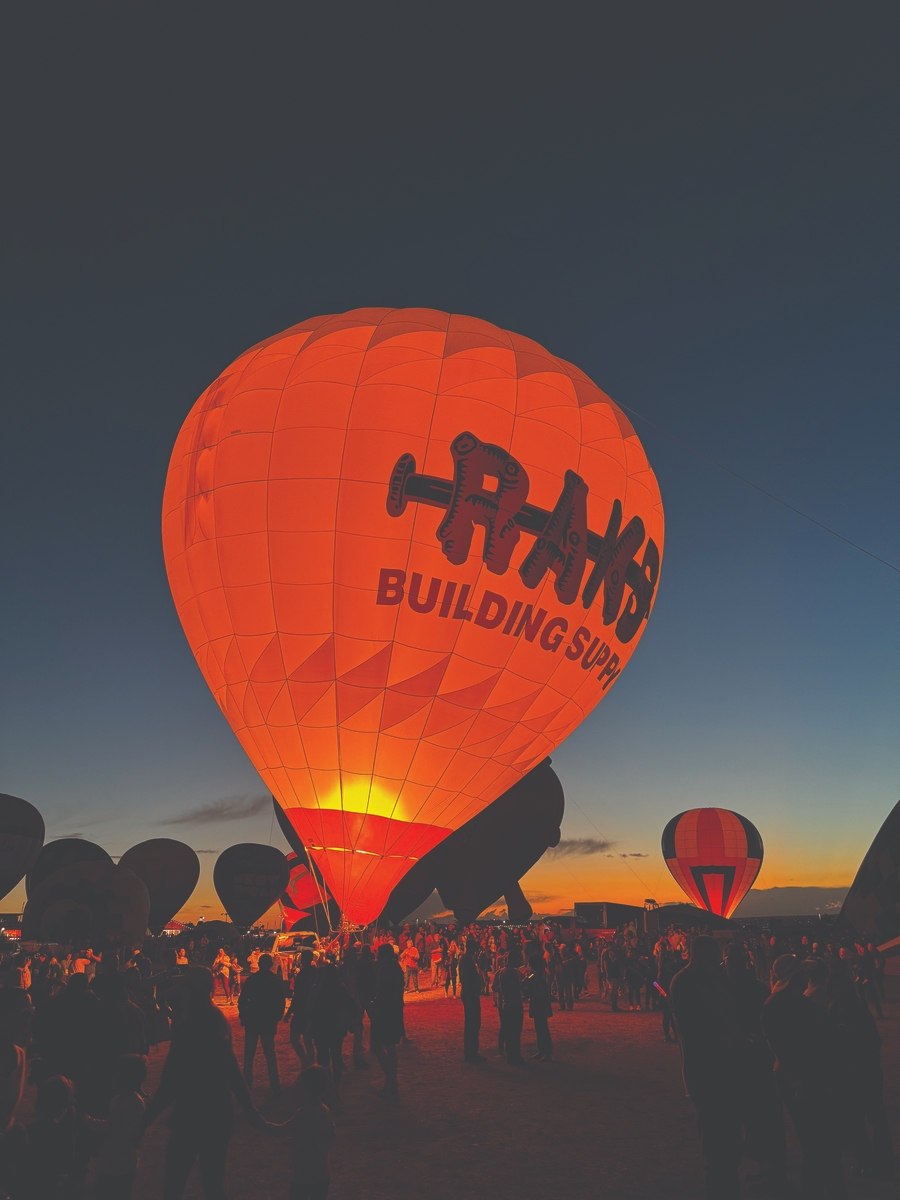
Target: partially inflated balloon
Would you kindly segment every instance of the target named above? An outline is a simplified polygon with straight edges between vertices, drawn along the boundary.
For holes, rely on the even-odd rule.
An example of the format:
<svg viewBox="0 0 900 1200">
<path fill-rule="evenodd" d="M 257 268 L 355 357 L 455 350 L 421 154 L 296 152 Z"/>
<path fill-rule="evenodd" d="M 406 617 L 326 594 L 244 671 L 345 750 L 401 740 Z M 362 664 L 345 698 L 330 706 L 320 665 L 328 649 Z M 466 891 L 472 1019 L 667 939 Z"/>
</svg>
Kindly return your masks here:
<svg viewBox="0 0 900 1200">
<path fill-rule="evenodd" d="M 157 936 L 166 925 L 190 899 L 200 876 L 200 862 L 196 853 L 183 842 L 167 838 L 146 840 L 130 848 L 119 860 L 119 865 L 128 868 L 144 882 L 150 897 L 150 913 L 147 927 Z"/>
<path fill-rule="evenodd" d="M 502 896 L 506 897 L 511 921 L 526 921 L 532 913 L 518 882 L 549 848 L 559 844 L 565 804 L 562 786 L 548 758 L 419 861 L 392 891 L 384 911 L 384 919 L 397 924 L 429 897 L 434 888 L 463 925 L 470 922 Z"/>
<path fill-rule="evenodd" d="M 892 948 L 900 944 L 900 802 L 888 815 L 863 860 L 843 904 L 841 915 L 850 925 L 859 940 L 865 943 L 871 941 L 880 949 Z"/>
<path fill-rule="evenodd" d="M 227 848 L 218 858 L 214 868 L 214 886 L 224 908 L 236 926 L 246 929 L 253 925 L 277 900 L 287 885 L 289 878 L 289 867 L 285 856 L 276 848 L 260 844 L 244 843 Z"/>
<path fill-rule="evenodd" d="M 348 919 L 370 921 L 411 866 L 540 762 L 600 701 L 632 655 L 654 602 L 663 545 L 663 514 L 657 483 L 628 418 L 583 372 L 529 340 L 477 319 L 421 309 L 364 309 L 306 321 L 243 354 L 206 390 L 188 416 L 173 450 L 164 498 L 163 539 L 170 585 L 185 633 L 214 696 L 259 772 L 286 811 Z"/>
<path fill-rule="evenodd" d="M 29 898 L 35 888 L 57 871 L 78 863 L 86 862 L 102 864 L 112 864 L 112 858 L 101 846 L 81 838 L 60 838 L 46 844 L 36 858 L 26 878 L 26 891 Z"/>
<path fill-rule="evenodd" d="M 694 904 L 720 916 L 729 917 L 749 890 L 759 873 L 763 859 L 763 843 L 758 830 L 748 819 L 732 811 L 716 808 L 702 808 L 684 812 L 669 820 L 662 837 L 662 852 L 670 872 Z"/>
<path fill-rule="evenodd" d="M 45 831 L 44 822 L 38 810 L 30 803 L 20 798 L 0 793 L 0 899 L 6 896 L 22 879 L 31 868 L 41 850 Z"/>
<path fill-rule="evenodd" d="M 146 886 L 134 873 L 113 863 L 94 860 L 75 862 L 56 870 L 32 887 L 23 916 L 22 938 L 26 940 L 88 944 L 108 940 L 127 946 L 146 934 L 150 903 Z"/>
</svg>

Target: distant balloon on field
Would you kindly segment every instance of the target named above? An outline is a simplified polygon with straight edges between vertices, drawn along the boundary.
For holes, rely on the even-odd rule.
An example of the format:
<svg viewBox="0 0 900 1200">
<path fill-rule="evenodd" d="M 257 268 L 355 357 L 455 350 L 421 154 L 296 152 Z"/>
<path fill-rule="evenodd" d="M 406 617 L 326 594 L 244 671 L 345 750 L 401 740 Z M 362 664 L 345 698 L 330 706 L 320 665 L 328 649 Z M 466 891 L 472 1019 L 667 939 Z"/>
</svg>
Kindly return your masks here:
<svg viewBox="0 0 900 1200">
<path fill-rule="evenodd" d="M 32 887 L 23 915 L 22 939 L 29 941 L 72 943 L 83 946 L 100 944 L 110 940 L 125 947 L 146 936 L 150 906 L 149 895 L 143 882 L 131 871 L 114 863 L 94 860 L 71 863 L 54 871 Z"/>
<path fill-rule="evenodd" d="M 871 942 L 882 950 L 900 945 L 900 802 L 888 815 L 863 859 L 842 907 L 841 916 L 850 925 L 858 940 L 864 944 Z"/>
<path fill-rule="evenodd" d="M 657 481 L 625 412 L 578 368 L 529 339 L 476 318 L 426 309 L 367 308 L 310 318 L 241 354 L 202 394 L 181 427 L 170 461 L 163 504 L 163 545 L 170 588 L 186 636 L 216 701 L 254 765 L 285 811 L 347 919 L 368 924 L 416 863 L 525 776 L 600 703 L 631 658 L 653 608 L 661 568 L 664 519 Z"/>
<path fill-rule="evenodd" d="M 763 861 L 763 843 L 758 830 L 748 819 L 732 811 L 718 808 L 698 808 L 678 814 L 666 825 L 662 838 L 662 851 L 667 867 L 693 904 L 719 916 L 730 917 L 755 881 Z"/>
<path fill-rule="evenodd" d="M 45 833 L 44 821 L 39 811 L 29 801 L 7 794 L 0 794 L 0 899 L 6 896 L 23 878 L 32 867 L 42 847 Z"/>
<path fill-rule="evenodd" d="M 127 868 L 143 880 L 150 897 L 150 912 L 148 927 L 154 935 L 158 935 L 166 925 L 190 899 L 200 877 L 200 861 L 194 850 L 183 842 L 167 838 L 157 838 L 142 842 L 130 848 L 119 860 L 119 865 Z"/>
<path fill-rule="evenodd" d="M 243 929 L 248 929 L 259 920 L 278 899 L 288 885 L 290 869 L 285 855 L 275 847 L 252 843 L 243 843 L 228 848 L 218 857 L 214 869 L 214 885 L 219 898 L 235 925 Z"/>
<path fill-rule="evenodd" d="M 47 843 L 39 853 L 26 877 L 26 893 L 30 897 L 35 888 L 57 871 L 77 863 L 113 864 L 110 856 L 101 846 L 81 838 L 60 838 Z"/>
</svg>

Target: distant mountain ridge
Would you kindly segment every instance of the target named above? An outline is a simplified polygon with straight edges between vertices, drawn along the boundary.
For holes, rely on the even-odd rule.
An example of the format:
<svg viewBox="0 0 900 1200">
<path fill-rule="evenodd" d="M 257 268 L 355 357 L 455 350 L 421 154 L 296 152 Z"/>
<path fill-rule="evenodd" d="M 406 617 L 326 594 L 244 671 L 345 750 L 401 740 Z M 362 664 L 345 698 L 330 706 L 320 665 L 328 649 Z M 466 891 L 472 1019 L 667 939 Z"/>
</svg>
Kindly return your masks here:
<svg viewBox="0 0 900 1200">
<path fill-rule="evenodd" d="M 850 887 L 794 887 L 788 886 L 763 889 L 751 889 L 733 915 L 739 917 L 796 916 L 814 915 L 820 912 L 837 915 Z"/>
</svg>

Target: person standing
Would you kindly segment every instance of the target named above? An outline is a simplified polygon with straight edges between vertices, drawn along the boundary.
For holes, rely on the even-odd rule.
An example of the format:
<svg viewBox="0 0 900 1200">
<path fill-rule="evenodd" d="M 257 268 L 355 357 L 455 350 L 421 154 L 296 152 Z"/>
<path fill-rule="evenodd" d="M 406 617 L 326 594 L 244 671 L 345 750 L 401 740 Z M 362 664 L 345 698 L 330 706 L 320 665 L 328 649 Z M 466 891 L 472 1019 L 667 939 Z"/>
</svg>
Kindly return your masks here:
<svg viewBox="0 0 900 1200">
<path fill-rule="evenodd" d="M 459 964 L 460 994 L 464 1011 L 464 1060 L 470 1063 L 483 1063 L 487 1060 L 479 1053 L 479 1037 L 482 1019 L 481 1008 L 482 978 L 477 966 L 476 959 L 477 943 L 473 935 L 465 941 L 465 950 Z"/>
<path fill-rule="evenodd" d="M 772 993 L 763 1006 L 761 1014 L 762 1029 L 776 1060 L 775 1075 L 802 1148 L 801 1189 L 804 1196 L 818 1200 L 845 1200 L 846 1195 L 841 1155 L 840 1132 L 837 1119 L 838 1099 L 836 1086 L 838 1074 L 834 1039 L 828 1016 L 821 1007 L 804 995 L 807 984 L 806 974 L 794 954 L 785 954 L 776 958 L 772 966 Z"/>
<path fill-rule="evenodd" d="M 370 1008 L 370 1046 L 385 1074 L 385 1083 L 380 1093 L 387 1099 L 395 1100 L 398 1096 L 398 1069 L 397 1046 L 403 1035 L 403 1011 L 404 977 L 393 947 L 390 943 L 383 943 L 378 946 L 376 966 L 375 992 Z"/>
<path fill-rule="evenodd" d="M 356 1002 L 342 983 L 335 964 L 326 960 L 315 971 L 315 984 L 309 996 L 307 1015 L 307 1026 L 315 1047 L 317 1065 L 331 1069 L 332 1085 L 330 1095 L 330 1102 L 340 1102 L 339 1090 L 343 1069 L 342 1046 L 347 1033 L 353 1026 L 358 1010 Z"/>
<path fill-rule="evenodd" d="M 692 943 L 689 964 L 674 976 L 671 986 L 671 1004 L 680 1039 L 685 1089 L 697 1112 L 703 1156 L 706 1164 L 706 1188 L 708 1200 L 738 1200 L 740 1193 L 738 1170 L 742 1154 L 741 1118 L 735 1094 L 735 1080 L 740 1032 L 735 1006 L 720 969 L 721 957 L 717 943 L 709 936 L 697 936 Z"/>
<path fill-rule="evenodd" d="M 404 973 L 406 991 L 419 991 L 418 979 L 419 969 L 419 952 L 414 942 L 410 939 L 405 945 L 401 952 L 399 961 Z"/>
<path fill-rule="evenodd" d="M 508 953 L 506 966 L 500 971 L 496 982 L 501 1028 L 501 1034 L 507 1060 L 512 1065 L 525 1065 L 521 1052 L 521 1036 L 524 1018 L 524 1008 L 522 990 L 522 976 L 520 970 L 522 963 L 522 956 L 520 951 L 513 949 Z"/>
<path fill-rule="evenodd" d="M 548 1023 L 553 1011 L 549 984 L 544 957 L 539 951 L 529 956 L 530 973 L 525 982 L 527 992 L 529 999 L 529 1016 L 533 1020 L 536 1042 L 536 1052 L 532 1057 L 539 1061 L 551 1062 L 553 1046 Z"/>
<path fill-rule="evenodd" d="M 229 1025 L 222 1012 L 212 1004 L 213 977 L 208 968 L 192 968 L 184 978 L 187 991 L 187 1011 L 175 1027 L 161 1080 L 140 1124 L 138 1138 L 170 1106 L 172 1110 L 166 1155 L 163 1200 L 181 1200 L 190 1171 L 198 1156 L 202 1187 L 207 1200 L 224 1200 L 226 1159 L 233 1123 L 233 1094 L 253 1124 L 259 1127 L 264 1123 L 252 1103 L 250 1092 L 235 1059 Z"/>
<path fill-rule="evenodd" d="M 241 992 L 238 1003 L 239 1020 L 244 1029 L 244 1075 L 248 1088 L 252 1085 L 253 1063 L 258 1042 L 261 1042 L 267 1065 L 270 1086 L 274 1096 L 279 1096 L 281 1091 L 274 1043 L 278 1024 L 284 1016 L 286 1000 L 282 978 L 273 971 L 273 959 L 269 954 L 259 956 L 257 971 L 249 977 Z"/>
<path fill-rule="evenodd" d="M 314 1056 L 314 1049 L 308 1031 L 308 1006 L 310 994 L 315 982 L 314 954 L 310 948 L 304 948 L 300 953 L 300 966 L 294 976 L 291 1002 L 284 1019 L 290 1023 L 290 1043 L 304 1069 L 312 1064 Z"/>
</svg>

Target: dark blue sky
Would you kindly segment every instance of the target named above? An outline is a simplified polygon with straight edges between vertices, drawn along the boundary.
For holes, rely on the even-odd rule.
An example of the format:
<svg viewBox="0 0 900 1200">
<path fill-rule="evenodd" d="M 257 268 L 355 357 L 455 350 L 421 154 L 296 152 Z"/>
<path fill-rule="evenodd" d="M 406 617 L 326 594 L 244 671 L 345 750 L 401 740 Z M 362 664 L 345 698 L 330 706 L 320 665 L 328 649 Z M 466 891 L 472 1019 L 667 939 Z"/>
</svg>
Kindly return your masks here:
<svg viewBox="0 0 900 1200">
<path fill-rule="evenodd" d="M 54 834 L 82 832 L 118 854 L 139 837 L 179 831 L 200 850 L 270 836 L 269 815 L 166 827 L 158 823 L 222 798 L 260 795 L 261 784 L 206 690 L 169 599 L 159 542 L 159 508 L 168 455 L 180 424 L 199 393 L 246 346 L 310 315 L 366 305 L 421 305 L 477 315 L 533 338 L 581 367 L 614 397 L 881 556 L 900 564 L 898 525 L 899 16 L 895 5 L 490 5 L 392 5 L 120 10 L 116 5 L 4 15 L 2 82 L 8 119 L 3 223 L 3 701 L 0 788 L 36 802 Z M 898 793 L 898 575 L 793 515 L 636 419 L 661 487 L 667 518 L 666 558 L 656 608 L 636 657 L 609 697 L 554 758 L 570 796 L 565 836 L 605 836 L 647 863 L 590 856 L 561 860 L 534 885 L 564 900 L 676 892 L 660 873 L 659 834 L 670 814 L 699 803 L 733 806 L 760 825 L 768 851 L 761 885 L 846 882 Z"/>
</svg>

